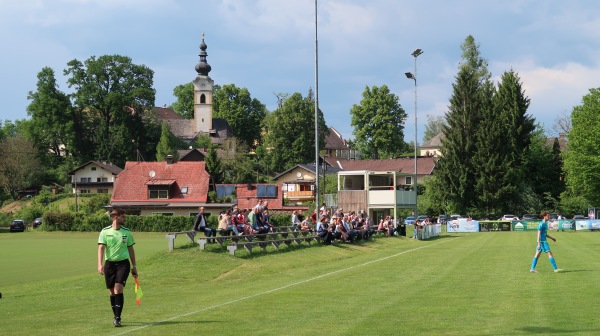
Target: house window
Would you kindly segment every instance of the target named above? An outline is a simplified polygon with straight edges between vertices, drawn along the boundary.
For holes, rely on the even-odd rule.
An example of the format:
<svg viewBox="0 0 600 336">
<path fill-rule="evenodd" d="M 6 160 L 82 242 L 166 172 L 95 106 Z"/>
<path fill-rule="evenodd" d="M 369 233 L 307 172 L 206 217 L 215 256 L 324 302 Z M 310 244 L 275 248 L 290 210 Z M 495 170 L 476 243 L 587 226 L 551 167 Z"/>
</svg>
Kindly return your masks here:
<svg viewBox="0 0 600 336">
<path fill-rule="evenodd" d="M 97 193 L 104 194 L 108 194 L 108 189 L 97 189 Z"/>
<path fill-rule="evenodd" d="M 149 190 L 149 198 L 152 199 L 167 199 L 169 198 L 169 194 L 168 190 L 164 189 L 158 189 L 156 190 Z"/>
<path fill-rule="evenodd" d="M 172 216 L 175 214 L 171 212 L 153 212 L 153 215 L 159 215 L 168 216 Z"/>
<path fill-rule="evenodd" d="M 408 185 L 412 185 L 412 176 L 406 176 L 405 179 L 405 184 Z"/>
<path fill-rule="evenodd" d="M 91 177 L 82 177 L 81 179 L 80 177 L 80 182 L 85 183 L 92 182 L 92 181 Z"/>
<path fill-rule="evenodd" d="M 275 185 L 258 185 L 257 188 L 257 197 L 277 197 L 277 186 Z"/>
<path fill-rule="evenodd" d="M 97 180 L 97 182 L 108 182 L 108 178 L 106 177 L 98 177 Z"/>
<path fill-rule="evenodd" d="M 89 189 L 80 189 L 79 193 L 82 194 L 89 194 L 91 193 Z"/>
<path fill-rule="evenodd" d="M 96 167 L 91 167 L 92 172 L 93 171 L 96 171 Z"/>
<path fill-rule="evenodd" d="M 187 194 L 188 192 L 188 187 L 181 187 L 181 194 Z"/>
</svg>

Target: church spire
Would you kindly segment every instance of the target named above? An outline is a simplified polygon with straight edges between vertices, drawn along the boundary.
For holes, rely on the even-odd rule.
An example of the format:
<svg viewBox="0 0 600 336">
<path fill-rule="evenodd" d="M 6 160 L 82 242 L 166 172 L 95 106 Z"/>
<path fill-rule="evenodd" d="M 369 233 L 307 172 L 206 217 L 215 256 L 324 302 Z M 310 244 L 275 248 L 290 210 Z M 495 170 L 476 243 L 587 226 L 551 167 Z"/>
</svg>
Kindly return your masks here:
<svg viewBox="0 0 600 336">
<path fill-rule="evenodd" d="M 200 57 L 200 61 L 195 67 L 195 69 L 199 75 L 208 76 L 208 74 L 211 70 L 211 66 L 207 63 L 206 58 L 207 54 L 206 52 L 207 46 L 204 41 L 204 33 L 202 33 L 202 42 L 200 45 L 200 50 L 201 50 L 199 55 Z"/>
</svg>

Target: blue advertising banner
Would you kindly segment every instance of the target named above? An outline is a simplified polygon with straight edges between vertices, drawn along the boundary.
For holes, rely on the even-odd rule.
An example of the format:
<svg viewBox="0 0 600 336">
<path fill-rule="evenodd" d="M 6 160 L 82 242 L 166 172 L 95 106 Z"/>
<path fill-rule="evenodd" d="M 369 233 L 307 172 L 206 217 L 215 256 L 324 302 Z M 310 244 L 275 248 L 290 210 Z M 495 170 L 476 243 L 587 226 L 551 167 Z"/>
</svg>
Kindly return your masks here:
<svg viewBox="0 0 600 336">
<path fill-rule="evenodd" d="M 600 230 L 600 220 L 595 219 L 597 220 L 579 220 L 575 221 L 575 224 L 576 230 Z"/>
<path fill-rule="evenodd" d="M 474 220 L 468 219 L 461 219 L 457 220 L 447 221 L 447 231 L 448 233 L 457 232 L 479 232 L 479 222 Z"/>
</svg>

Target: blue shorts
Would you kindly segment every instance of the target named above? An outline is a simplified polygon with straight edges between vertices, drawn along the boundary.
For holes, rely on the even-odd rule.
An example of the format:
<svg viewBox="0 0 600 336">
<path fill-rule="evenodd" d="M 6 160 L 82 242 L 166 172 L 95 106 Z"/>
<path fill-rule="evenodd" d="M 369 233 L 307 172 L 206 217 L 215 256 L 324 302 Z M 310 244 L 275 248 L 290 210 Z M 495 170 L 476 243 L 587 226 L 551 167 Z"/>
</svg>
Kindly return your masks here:
<svg viewBox="0 0 600 336">
<path fill-rule="evenodd" d="M 541 241 L 540 244 L 540 248 L 538 249 L 536 245 L 536 252 L 547 252 L 545 253 L 551 252 L 550 249 L 549 245 L 547 241 Z"/>
</svg>

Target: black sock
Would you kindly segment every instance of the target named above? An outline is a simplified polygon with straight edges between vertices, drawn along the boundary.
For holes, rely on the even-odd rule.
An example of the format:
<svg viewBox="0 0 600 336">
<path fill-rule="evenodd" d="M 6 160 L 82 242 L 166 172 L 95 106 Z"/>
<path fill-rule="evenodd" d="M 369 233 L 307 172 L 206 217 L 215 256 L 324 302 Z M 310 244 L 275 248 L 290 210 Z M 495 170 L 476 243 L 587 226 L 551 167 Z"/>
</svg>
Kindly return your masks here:
<svg viewBox="0 0 600 336">
<path fill-rule="evenodd" d="M 120 318 L 124 303 L 124 297 L 123 293 L 122 293 L 115 295 L 115 316 L 116 318 Z"/>
<path fill-rule="evenodd" d="M 111 306 L 113 313 L 113 314 L 116 318 L 116 311 L 115 302 L 116 297 L 112 295 L 111 294 L 110 299 Z"/>
</svg>

